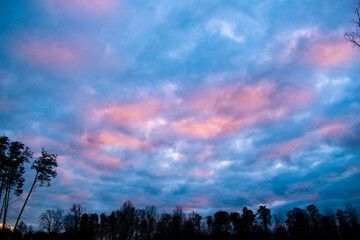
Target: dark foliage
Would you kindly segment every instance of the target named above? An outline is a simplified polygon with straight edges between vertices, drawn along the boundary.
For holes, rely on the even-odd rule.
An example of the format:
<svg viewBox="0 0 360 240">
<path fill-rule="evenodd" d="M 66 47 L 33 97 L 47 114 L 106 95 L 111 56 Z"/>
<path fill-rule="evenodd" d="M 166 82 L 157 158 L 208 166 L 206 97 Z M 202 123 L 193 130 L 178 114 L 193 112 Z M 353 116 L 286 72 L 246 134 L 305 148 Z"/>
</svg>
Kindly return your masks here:
<svg viewBox="0 0 360 240">
<path fill-rule="evenodd" d="M 310 205 L 303 209 L 295 207 L 286 214 L 287 219 L 281 214 L 271 215 L 271 210 L 265 206 L 259 206 L 256 216 L 251 209 L 244 207 L 241 214 L 237 212 L 217 211 L 214 215 L 210 215 L 203 219 L 196 211 L 186 216 L 180 206 L 175 208 L 172 214 L 166 213 L 158 215 L 155 205 L 144 209 L 136 209 L 131 202 L 127 201 L 120 208 L 107 215 L 103 213 L 99 215 L 95 213 L 85 213 L 85 209 L 79 204 L 74 204 L 66 216 L 61 219 L 57 218 L 57 226 L 64 226 L 65 232 L 52 231 L 49 225 L 44 226 L 47 232 L 40 231 L 36 232 L 29 230 L 25 223 L 21 223 L 21 231 L 12 232 L 6 231 L 2 232 L 1 239 L 60 239 L 66 239 L 93 240 L 97 239 L 116 240 L 163 240 L 172 239 L 217 240 L 233 240 L 237 239 L 248 240 L 341 240 L 360 239 L 359 222 L 355 208 L 348 203 L 344 210 L 338 209 L 336 215 L 332 210 L 327 208 L 322 215 L 314 204 Z M 48 210 L 40 215 L 40 220 L 56 214 L 54 210 Z M 274 222 L 269 221 L 274 218 Z"/>
</svg>

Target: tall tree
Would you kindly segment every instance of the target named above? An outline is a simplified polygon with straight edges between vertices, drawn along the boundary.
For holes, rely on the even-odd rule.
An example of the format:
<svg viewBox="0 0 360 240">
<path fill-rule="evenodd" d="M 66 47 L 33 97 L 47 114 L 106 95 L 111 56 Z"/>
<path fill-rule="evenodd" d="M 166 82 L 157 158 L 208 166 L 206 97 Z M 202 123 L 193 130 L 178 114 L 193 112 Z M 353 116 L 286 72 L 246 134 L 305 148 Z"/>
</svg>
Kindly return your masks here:
<svg viewBox="0 0 360 240">
<path fill-rule="evenodd" d="M 262 220 L 262 223 L 264 232 L 268 232 L 268 225 L 272 224 L 271 223 L 271 218 L 270 209 L 265 206 L 267 205 L 262 205 L 264 206 L 259 206 L 259 210 L 258 208 L 257 213 L 258 217 L 257 218 Z"/>
<path fill-rule="evenodd" d="M 277 213 L 279 214 L 274 214 L 275 225 L 274 234 L 276 239 L 280 240 L 287 239 L 287 232 L 283 222 L 283 218 L 281 213 Z"/>
<path fill-rule="evenodd" d="M 286 215 L 288 218 L 285 222 L 288 228 L 289 234 L 292 239 L 303 240 L 309 239 L 310 229 L 309 217 L 306 212 L 305 210 L 298 208 L 294 208 L 293 210 L 289 211 Z"/>
<path fill-rule="evenodd" d="M 70 234 L 74 240 L 78 238 L 78 236 L 80 225 L 80 221 L 82 216 L 85 211 L 85 208 L 80 205 L 75 203 L 70 209 L 70 210 L 67 216 L 65 217 L 64 222 L 64 226 L 66 230 L 66 232 Z"/>
<path fill-rule="evenodd" d="M 348 215 L 346 211 L 342 211 L 341 209 L 338 209 L 336 215 L 338 219 L 339 229 L 341 239 L 350 239 L 351 234 L 349 220 Z"/>
<path fill-rule="evenodd" d="M 169 239 L 170 229 L 170 224 L 172 217 L 170 214 L 166 213 L 162 213 L 159 221 L 157 227 L 157 239 Z"/>
<path fill-rule="evenodd" d="M 349 223 L 351 227 L 351 234 L 353 239 L 358 239 L 360 236 L 360 227 L 358 219 L 358 215 L 355 208 L 349 203 L 347 203 L 345 208 L 348 215 L 348 217 Z"/>
<path fill-rule="evenodd" d="M 319 209 L 318 211 L 317 207 L 313 204 L 307 206 L 307 211 L 309 212 L 310 220 L 310 228 L 311 238 L 314 239 L 318 239 L 318 237 L 320 233 L 319 230 L 320 232 L 319 225 L 321 216 L 319 213 Z"/>
<path fill-rule="evenodd" d="M 209 235 L 212 233 L 213 219 L 212 215 L 210 215 L 206 217 L 206 221 L 207 231 Z"/>
<path fill-rule="evenodd" d="M 241 217 L 239 213 L 237 212 L 232 212 L 229 217 L 231 222 L 232 228 L 233 226 L 233 231 L 236 236 L 239 236 L 241 229 Z"/>
<path fill-rule="evenodd" d="M 124 202 L 120 210 L 120 216 L 119 214 L 120 220 L 119 218 L 120 222 L 119 227 L 121 239 L 125 240 L 129 240 L 132 239 L 135 232 L 136 222 L 137 217 L 135 209 L 131 201 L 128 201 Z"/>
<path fill-rule="evenodd" d="M 338 232 L 336 220 L 334 212 L 330 209 L 329 208 L 325 208 L 324 215 L 320 217 L 320 236 L 322 236 L 322 239 L 331 240 L 337 240 L 338 238 Z"/>
<path fill-rule="evenodd" d="M 146 239 L 152 239 L 153 235 L 154 237 L 156 219 L 157 213 L 156 206 L 152 205 L 153 206 L 146 206 L 145 211 L 145 218 L 147 225 L 146 235 Z"/>
<path fill-rule="evenodd" d="M 220 210 L 221 211 L 218 211 L 214 214 L 213 231 L 215 235 L 219 238 L 226 238 L 227 235 L 230 228 L 230 220 L 228 212 Z"/>
<path fill-rule="evenodd" d="M 173 211 L 173 215 L 171 220 L 170 223 L 170 237 L 173 239 L 179 239 L 183 223 L 184 218 L 184 214 L 182 208 L 183 207 L 177 206 L 176 207 Z"/>
<path fill-rule="evenodd" d="M 0 198 L 2 200 L 0 217 L 3 221 L 3 231 L 6 224 L 6 219 L 10 200 L 13 195 L 19 196 L 22 192 L 24 180 L 23 176 L 25 172 L 24 163 L 30 161 L 28 160 L 32 157 L 32 153 L 29 148 L 24 145 L 23 143 L 15 141 L 13 142 L 9 140 L 6 136 L 0 137 Z"/>
<path fill-rule="evenodd" d="M 242 211 L 243 211 L 242 217 L 242 228 L 243 230 L 247 235 L 252 232 L 254 223 L 255 221 L 255 215 L 252 210 L 247 208 L 248 207 L 244 207 Z"/>
<path fill-rule="evenodd" d="M 352 20 L 355 26 L 355 30 L 351 32 L 346 32 L 345 34 L 345 38 L 356 46 L 359 47 L 360 47 L 360 1 L 358 1 L 357 6 L 355 9 L 356 17 L 356 18 Z"/>
<path fill-rule="evenodd" d="M 16 229 L 18 223 L 21 217 L 23 211 L 32 192 L 38 187 L 45 186 L 43 185 L 50 186 L 51 186 L 51 179 L 56 177 L 57 174 L 54 168 L 58 167 L 57 162 L 57 156 L 58 155 L 49 153 L 43 149 L 42 148 L 41 156 L 36 159 L 33 163 L 31 169 L 35 169 L 36 173 L 31 187 L 25 200 L 17 219 L 14 228 Z"/>
<path fill-rule="evenodd" d="M 201 222 L 202 218 L 201 215 L 197 214 L 199 213 L 194 213 L 193 211 L 193 222 L 195 229 L 198 233 L 201 233 Z"/>
</svg>

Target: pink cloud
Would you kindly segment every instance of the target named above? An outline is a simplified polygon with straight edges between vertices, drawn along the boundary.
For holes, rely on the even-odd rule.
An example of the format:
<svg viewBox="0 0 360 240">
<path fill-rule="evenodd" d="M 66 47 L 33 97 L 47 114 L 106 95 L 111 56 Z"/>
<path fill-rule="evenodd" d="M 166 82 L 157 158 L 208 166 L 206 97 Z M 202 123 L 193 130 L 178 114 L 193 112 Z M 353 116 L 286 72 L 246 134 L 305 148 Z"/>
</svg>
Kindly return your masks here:
<svg viewBox="0 0 360 240">
<path fill-rule="evenodd" d="M 210 139 L 222 135 L 224 135 L 232 130 L 232 128 L 236 124 L 233 122 L 231 117 L 217 117 L 215 116 L 205 119 L 186 118 L 172 123 L 172 128 L 177 132 L 183 134 L 187 136 L 203 139 Z"/>
<path fill-rule="evenodd" d="M 318 193 L 307 193 L 309 194 L 303 193 L 296 193 L 289 195 L 287 198 L 287 199 L 294 200 L 312 201 L 315 201 L 320 199 L 321 197 L 322 196 Z"/>
<path fill-rule="evenodd" d="M 106 154 L 96 151 L 90 150 L 88 150 L 84 152 L 83 155 L 94 160 L 94 161 L 98 162 L 103 165 L 111 167 L 116 167 L 123 166 L 124 163 L 123 162 L 121 158 L 122 157 L 109 156 L 111 155 Z"/>
<path fill-rule="evenodd" d="M 268 81 L 262 81 L 256 84 L 235 84 L 221 88 L 208 90 L 188 99 L 186 105 L 193 109 L 193 116 L 184 118 L 174 121 L 171 125 L 174 131 L 183 135 L 195 138 L 204 139 L 210 139 L 227 135 L 239 131 L 239 130 L 259 124 L 281 120 L 288 116 L 297 109 L 305 106 L 313 100 L 314 96 L 313 92 L 308 89 L 299 87 L 299 88 L 286 87 L 280 88 Z"/>
<path fill-rule="evenodd" d="M 330 123 L 329 123 L 322 126 L 313 131 L 309 132 L 303 136 L 281 143 L 275 145 L 264 153 L 263 157 L 268 158 L 275 158 L 288 156 L 292 153 L 300 150 L 314 143 L 319 136 L 323 138 L 329 138 L 339 136 L 345 134 L 349 131 L 350 125 L 347 123 L 339 121 L 335 121 Z"/>
<path fill-rule="evenodd" d="M 39 146 L 43 146 L 41 147 L 48 146 L 56 146 L 57 144 L 57 142 L 49 138 L 43 136 L 31 135 L 25 135 L 23 136 L 22 137 L 23 141 L 26 145 Z"/>
<path fill-rule="evenodd" d="M 252 85 L 236 84 L 228 86 L 218 89 L 212 89 L 208 91 L 205 91 L 201 94 L 189 99 L 190 101 L 190 106 L 198 110 L 203 111 L 222 112 L 232 110 L 235 108 L 240 112 L 247 111 L 253 111 L 258 109 L 269 104 L 270 102 L 269 96 L 275 91 L 275 86 L 271 83 L 267 81 L 263 81 L 259 83 Z"/>
<path fill-rule="evenodd" d="M 197 196 L 192 198 L 190 202 L 195 203 L 193 204 L 197 207 L 205 207 L 209 205 L 212 201 L 209 197 L 202 195 L 201 196 Z"/>
<path fill-rule="evenodd" d="M 118 5 L 119 1 L 113 0 L 62 0 L 60 1 L 56 1 L 56 6 L 65 11 L 69 13 L 76 14 L 80 13 L 82 14 L 93 15 L 97 16 L 102 15 L 109 14 L 114 12 Z"/>
<path fill-rule="evenodd" d="M 194 176 L 201 178 L 206 178 L 210 177 L 215 173 L 212 171 L 202 170 L 197 168 L 195 169 L 193 169 L 190 173 Z"/>
<path fill-rule="evenodd" d="M 61 155 L 57 157 L 57 161 L 60 163 L 69 163 L 71 160 L 71 156 L 63 155 Z"/>
<path fill-rule="evenodd" d="M 349 124 L 340 122 L 335 122 L 323 126 L 316 131 L 322 136 L 325 137 L 330 137 L 342 135 L 344 133 L 349 130 Z"/>
<path fill-rule="evenodd" d="M 108 106 L 103 107 L 99 107 L 99 108 L 93 111 L 94 116 L 97 116 L 102 118 L 106 121 L 110 122 L 117 125 L 130 125 L 134 124 L 143 123 L 155 116 L 159 112 L 161 105 L 161 101 L 157 99 L 149 99 L 149 100 L 132 103 L 122 104 L 112 104 Z"/>
<path fill-rule="evenodd" d="M 81 136 L 81 139 L 83 143 L 87 145 L 99 147 L 102 146 L 112 146 L 121 147 L 140 150 L 144 150 L 150 147 L 149 143 L 145 141 L 141 141 L 135 137 L 123 134 L 124 133 L 117 132 L 101 131 L 101 132 L 95 135 L 89 135 L 85 134 Z"/>
<path fill-rule="evenodd" d="M 337 67 L 342 65 L 350 61 L 354 58 L 354 50 L 352 46 L 348 43 L 343 41 L 339 42 L 331 41 L 327 41 L 323 42 L 318 42 L 311 44 L 305 53 L 304 58 L 305 56 L 305 61 L 320 67 Z"/>
<path fill-rule="evenodd" d="M 73 179 L 73 175 L 72 170 L 71 170 L 60 165 L 60 166 L 57 167 L 57 171 L 59 174 L 60 181 L 61 185 L 68 187 L 71 187 L 76 185 L 75 181 Z"/>
<path fill-rule="evenodd" d="M 92 196 L 92 194 L 88 192 L 84 191 L 77 191 L 77 192 L 65 195 L 66 194 L 48 194 L 47 196 L 52 199 L 59 199 L 67 201 L 75 202 L 80 201 L 91 198 Z"/>
<path fill-rule="evenodd" d="M 56 69 L 71 68 L 75 68 L 79 66 L 82 60 L 82 57 L 79 48 L 74 45 L 75 44 L 70 42 L 64 41 L 53 40 L 35 39 L 31 39 L 23 42 L 18 42 L 15 47 L 18 54 L 21 58 L 32 64 L 35 64 Z"/>
<path fill-rule="evenodd" d="M 52 199 L 58 200 L 59 199 L 63 200 L 70 201 L 71 199 L 69 195 L 61 194 L 48 194 L 48 197 Z"/>
<path fill-rule="evenodd" d="M 290 155 L 290 154 L 299 150 L 307 146 L 309 143 L 308 139 L 304 137 L 299 137 L 301 138 L 296 138 L 291 140 L 280 143 L 274 146 L 269 150 L 265 153 L 264 157 L 267 158 L 275 158 L 284 157 Z"/>
<path fill-rule="evenodd" d="M 276 101 L 285 107 L 287 106 L 292 107 L 290 106 L 298 107 L 305 106 L 309 104 L 314 98 L 314 92 L 308 89 L 302 88 L 301 88 L 286 87 L 276 94 Z"/>
</svg>

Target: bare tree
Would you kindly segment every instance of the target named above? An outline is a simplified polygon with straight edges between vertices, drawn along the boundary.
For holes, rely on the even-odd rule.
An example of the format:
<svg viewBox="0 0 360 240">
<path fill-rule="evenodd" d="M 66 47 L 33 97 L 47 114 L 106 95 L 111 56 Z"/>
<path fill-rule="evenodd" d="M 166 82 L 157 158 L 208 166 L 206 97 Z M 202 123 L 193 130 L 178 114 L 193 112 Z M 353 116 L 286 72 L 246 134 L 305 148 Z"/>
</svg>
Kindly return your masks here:
<svg viewBox="0 0 360 240">
<path fill-rule="evenodd" d="M 62 230 L 63 226 L 63 217 L 64 211 L 61 209 L 57 209 L 56 211 L 54 210 L 47 210 L 40 215 L 39 220 L 39 224 L 40 228 L 44 229 L 48 232 L 58 233 Z"/>
<path fill-rule="evenodd" d="M 345 40 L 346 39 L 350 42 L 354 44 L 355 46 L 360 47 L 360 1 L 359 1 L 356 8 L 355 9 L 356 15 L 357 15 L 355 19 L 352 20 L 352 21 L 356 28 L 354 31 L 350 32 L 346 32 L 344 36 L 345 36 Z"/>
<path fill-rule="evenodd" d="M 80 226 L 80 223 L 81 217 L 85 211 L 86 209 L 79 204 L 76 204 L 75 202 L 71 208 L 69 214 L 65 217 L 64 222 L 64 226 L 67 231 L 71 233 L 75 239 L 77 238 Z"/>
</svg>

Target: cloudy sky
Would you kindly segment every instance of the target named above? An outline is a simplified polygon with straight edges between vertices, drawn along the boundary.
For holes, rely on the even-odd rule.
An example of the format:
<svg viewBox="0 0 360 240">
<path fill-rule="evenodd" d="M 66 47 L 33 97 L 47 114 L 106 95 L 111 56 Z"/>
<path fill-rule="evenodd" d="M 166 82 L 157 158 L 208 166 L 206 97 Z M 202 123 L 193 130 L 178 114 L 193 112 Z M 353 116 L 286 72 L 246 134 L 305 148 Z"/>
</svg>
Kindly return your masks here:
<svg viewBox="0 0 360 240">
<path fill-rule="evenodd" d="M 360 208 L 360 93 L 360 49 L 354 47 L 343 38 L 344 32 L 354 28 L 351 22 L 356 4 L 354 0 L 246 0 L 238 1 L 196 0 L 171 1 L 121 0 L 48 0 L 18 1 L 5 0 L 0 2 L 0 134 L 24 143 L 38 155 L 42 148 L 59 155 L 58 175 L 50 188 L 39 188 L 33 193 L 23 216 L 25 222 L 36 224 L 41 211 L 56 208 L 68 209 L 75 201 L 86 207 L 88 212 L 107 212 L 119 208 L 124 201 L 131 200 L 137 208 L 155 204 L 160 211 L 169 211 L 179 204 L 187 211 L 194 210 L 202 214 L 213 213 L 220 209 L 236 212 L 246 205 L 256 210 L 259 204 L 266 204 L 272 209 L 285 209 L 314 203 L 321 207 L 343 208 L 348 202 Z M 12 206 L 10 217 L 12 223 L 23 200 L 17 200 Z M 33 173 L 28 170 L 26 192 Z"/>
</svg>

